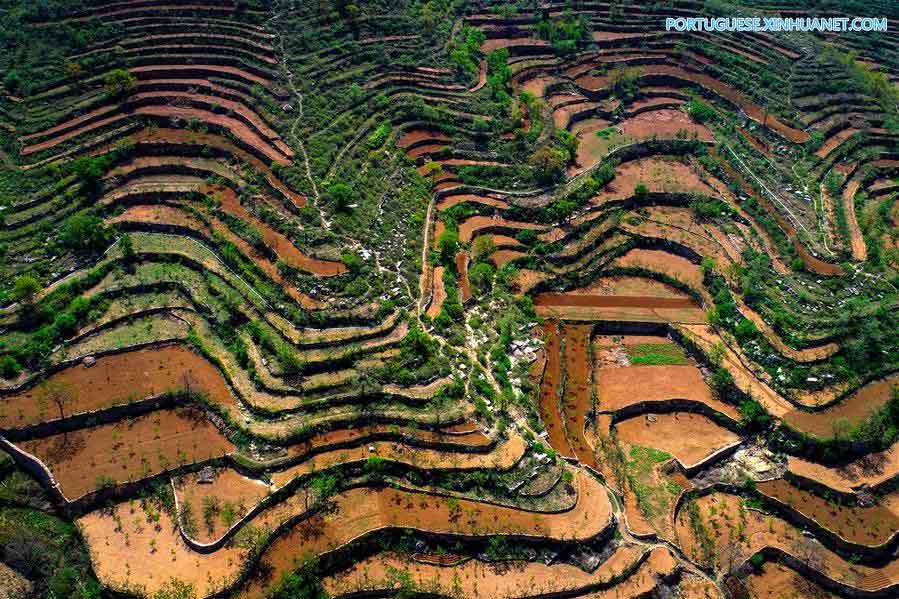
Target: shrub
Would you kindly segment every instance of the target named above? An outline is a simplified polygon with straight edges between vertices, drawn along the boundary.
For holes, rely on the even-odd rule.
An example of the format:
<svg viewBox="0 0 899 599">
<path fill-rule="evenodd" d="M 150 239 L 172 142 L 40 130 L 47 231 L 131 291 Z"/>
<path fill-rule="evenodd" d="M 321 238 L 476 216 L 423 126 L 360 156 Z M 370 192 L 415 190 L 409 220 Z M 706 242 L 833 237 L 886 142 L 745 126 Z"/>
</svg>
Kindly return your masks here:
<svg viewBox="0 0 899 599">
<path fill-rule="evenodd" d="M 118 97 L 125 94 L 133 88 L 137 81 L 136 76 L 126 69 L 115 69 L 107 73 L 104 79 L 104 88 L 107 95 L 111 97 Z"/>
<path fill-rule="evenodd" d="M 352 187 L 344 183 L 335 183 L 328 186 L 326 192 L 326 197 L 333 204 L 335 211 L 347 211 L 353 203 L 355 195 Z"/>
<path fill-rule="evenodd" d="M 7 355 L 0 358 L 0 377 L 7 379 L 15 378 L 21 371 L 21 366 L 13 356 Z"/>
<path fill-rule="evenodd" d="M 60 243 L 70 249 L 78 251 L 98 250 L 105 248 L 112 234 L 99 217 L 85 214 L 79 214 L 71 217 L 64 223 L 60 236 Z"/>
<path fill-rule="evenodd" d="M 565 171 L 565 167 L 568 161 L 568 156 L 567 152 L 550 147 L 543 147 L 534 152 L 529 160 L 529 164 L 537 169 L 538 174 L 543 182 L 550 183 L 559 181 L 564 177 Z"/>
<path fill-rule="evenodd" d="M 480 290 L 488 293 L 492 288 L 495 269 L 489 264 L 485 262 L 480 262 L 469 270 L 470 283 Z"/>
<path fill-rule="evenodd" d="M 27 275 L 23 275 L 16 279 L 12 292 L 12 298 L 16 301 L 30 304 L 36 294 L 40 291 L 41 287 L 40 283 L 33 276 Z"/>
<path fill-rule="evenodd" d="M 459 239 L 458 234 L 454 231 L 446 230 L 438 237 L 438 247 L 440 252 L 441 260 L 445 265 L 450 266 L 452 265 L 459 246 Z"/>
<path fill-rule="evenodd" d="M 709 105 L 697 99 L 693 99 L 684 106 L 689 116 L 695 121 L 699 123 L 706 123 L 712 120 L 716 115 L 716 111 Z"/>
</svg>

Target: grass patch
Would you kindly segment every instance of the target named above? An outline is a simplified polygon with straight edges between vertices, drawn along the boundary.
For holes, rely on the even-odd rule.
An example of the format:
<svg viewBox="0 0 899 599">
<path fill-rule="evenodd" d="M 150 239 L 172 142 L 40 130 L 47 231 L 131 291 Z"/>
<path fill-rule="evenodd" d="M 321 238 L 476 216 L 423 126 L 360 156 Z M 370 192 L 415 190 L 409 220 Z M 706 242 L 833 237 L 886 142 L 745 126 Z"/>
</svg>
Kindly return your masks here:
<svg viewBox="0 0 899 599">
<path fill-rule="evenodd" d="M 642 344 L 627 347 L 628 356 L 632 365 L 685 365 L 690 363 L 683 349 L 672 343 L 663 343 L 661 344 Z"/>
<path fill-rule="evenodd" d="M 626 463 L 626 470 L 629 483 L 636 496 L 639 509 L 649 518 L 662 517 L 667 515 L 672 503 L 680 491 L 680 487 L 672 481 L 667 480 L 663 477 L 658 475 L 656 467 L 671 458 L 670 454 L 651 448 L 639 446 L 631 446 Z"/>
</svg>

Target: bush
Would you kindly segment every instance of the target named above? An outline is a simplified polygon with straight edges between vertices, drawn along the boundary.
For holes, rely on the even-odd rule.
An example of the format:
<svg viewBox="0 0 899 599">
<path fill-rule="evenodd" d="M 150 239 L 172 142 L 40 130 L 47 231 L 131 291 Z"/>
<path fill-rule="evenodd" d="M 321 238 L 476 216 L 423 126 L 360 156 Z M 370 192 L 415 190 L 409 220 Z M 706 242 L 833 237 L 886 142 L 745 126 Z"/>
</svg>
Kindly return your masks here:
<svg viewBox="0 0 899 599">
<path fill-rule="evenodd" d="M 689 116 L 695 121 L 699 123 L 706 123 L 712 120 L 716 115 L 716 111 L 709 105 L 697 99 L 693 99 L 684 106 Z"/>
<path fill-rule="evenodd" d="M 35 295 L 40 291 L 41 287 L 40 283 L 33 277 L 29 275 L 23 275 L 16 279 L 11 295 L 14 300 L 18 302 L 22 302 L 27 304 L 31 303 Z"/>
<path fill-rule="evenodd" d="M 488 292 L 493 288 L 494 268 L 489 264 L 485 262 L 480 262 L 469 270 L 469 278 L 472 285 L 483 292 Z"/>
<path fill-rule="evenodd" d="M 333 204 L 335 211 L 348 211 L 353 203 L 355 196 L 353 189 L 348 185 L 344 183 L 335 183 L 327 186 L 326 194 L 327 200 Z"/>
<path fill-rule="evenodd" d="M 529 160 L 529 164 L 536 168 L 541 179 L 545 183 L 551 183 L 560 181 L 564 177 L 565 171 L 565 167 L 568 162 L 568 153 L 551 147 L 543 147 L 534 152 Z"/>
<path fill-rule="evenodd" d="M 0 358 L 0 377 L 7 379 L 15 378 L 21 371 L 21 366 L 13 356 L 7 355 Z"/>
<path fill-rule="evenodd" d="M 102 221 L 99 217 L 85 214 L 80 214 L 71 217 L 64 223 L 60 236 L 60 243 L 67 248 L 78 251 L 98 250 L 103 249 L 107 246 L 111 237 L 111 232 L 104 226 Z"/>
<path fill-rule="evenodd" d="M 137 81 L 136 76 L 126 69 L 114 69 L 108 73 L 104 78 L 104 88 L 107 95 L 111 97 L 118 97 L 123 95 L 132 89 Z"/>
<path fill-rule="evenodd" d="M 440 252 L 441 260 L 446 266 L 452 266 L 454 262 L 453 262 L 459 246 L 459 239 L 458 235 L 455 231 L 445 230 L 438 238 L 438 247 Z"/>
</svg>

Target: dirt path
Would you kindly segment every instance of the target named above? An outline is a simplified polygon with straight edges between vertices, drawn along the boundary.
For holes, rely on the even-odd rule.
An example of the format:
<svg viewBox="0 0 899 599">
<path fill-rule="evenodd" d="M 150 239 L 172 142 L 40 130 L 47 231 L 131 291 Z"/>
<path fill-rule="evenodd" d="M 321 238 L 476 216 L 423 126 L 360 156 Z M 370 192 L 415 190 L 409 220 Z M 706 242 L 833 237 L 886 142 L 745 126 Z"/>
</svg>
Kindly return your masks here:
<svg viewBox="0 0 899 599">
<path fill-rule="evenodd" d="M 842 194 L 843 206 L 844 214 L 850 237 L 850 243 L 853 259 L 857 261 L 865 261 L 867 258 L 867 247 L 858 222 L 855 209 L 855 196 L 859 189 L 861 182 L 858 178 L 853 178 L 845 187 Z"/>
</svg>

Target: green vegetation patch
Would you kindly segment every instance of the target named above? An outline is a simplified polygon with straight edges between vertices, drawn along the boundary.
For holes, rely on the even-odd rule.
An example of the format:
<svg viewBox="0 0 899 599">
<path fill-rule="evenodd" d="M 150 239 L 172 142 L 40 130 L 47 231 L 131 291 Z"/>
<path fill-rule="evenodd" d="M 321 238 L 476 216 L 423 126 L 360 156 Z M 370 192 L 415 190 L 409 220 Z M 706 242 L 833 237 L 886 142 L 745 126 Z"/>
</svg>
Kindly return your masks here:
<svg viewBox="0 0 899 599">
<path fill-rule="evenodd" d="M 632 365 L 685 365 L 690 363 L 688 358 L 682 348 L 675 344 L 671 343 L 645 343 L 631 346 L 627 346 L 626 350 L 630 361 Z"/>
</svg>

